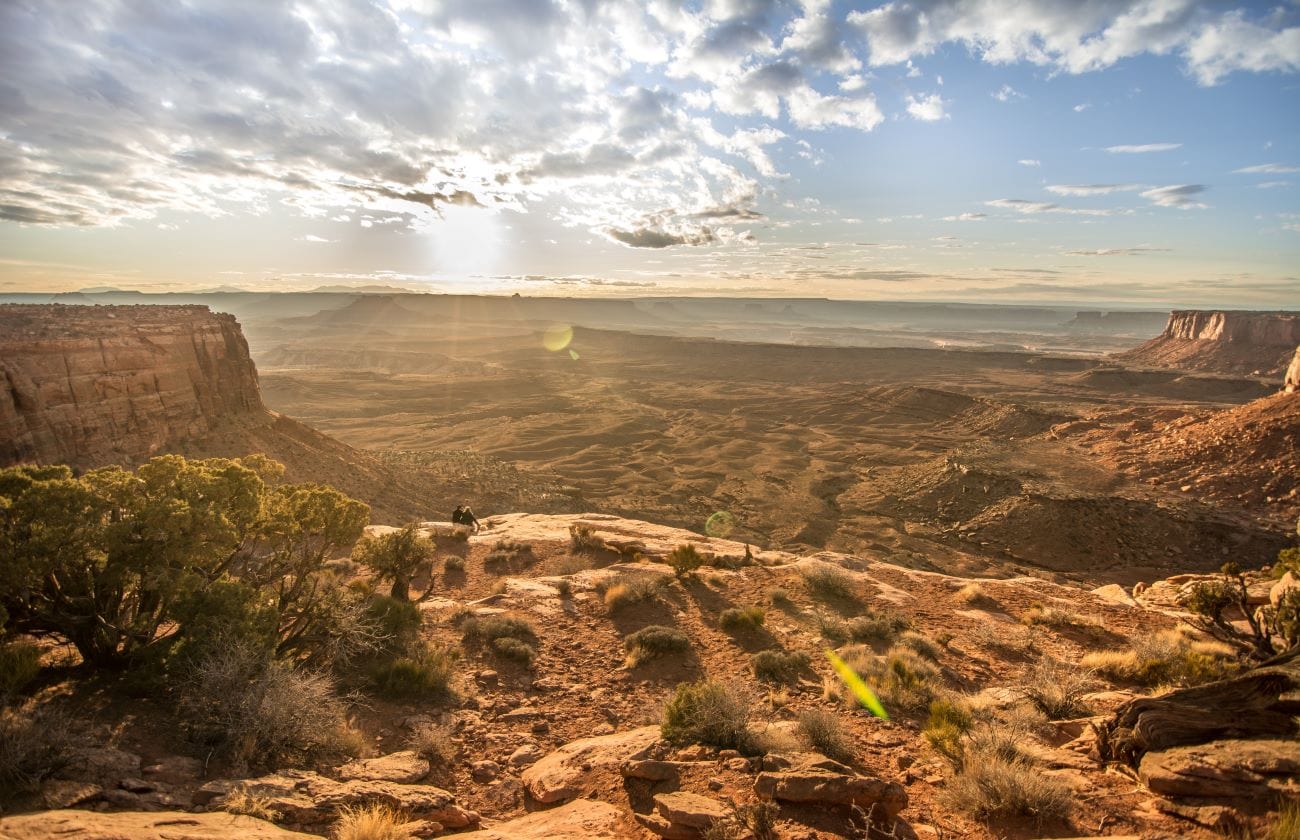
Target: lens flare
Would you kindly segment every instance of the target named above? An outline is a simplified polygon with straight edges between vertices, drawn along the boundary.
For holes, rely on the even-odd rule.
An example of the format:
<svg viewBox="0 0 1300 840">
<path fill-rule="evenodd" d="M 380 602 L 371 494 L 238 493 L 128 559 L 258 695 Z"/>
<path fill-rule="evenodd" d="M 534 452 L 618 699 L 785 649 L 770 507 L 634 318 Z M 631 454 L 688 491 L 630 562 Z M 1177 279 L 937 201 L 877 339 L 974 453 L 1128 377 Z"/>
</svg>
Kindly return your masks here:
<svg viewBox="0 0 1300 840">
<path fill-rule="evenodd" d="M 573 339 L 573 329 L 570 325 L 562 324 L 554 324 L 546 329 L 543 336 L 543 344 L 546 349 L 552 352 L 559 352 L 567 348 Z"/>
<path fill-rule="evenodd" d="M 706 521 L 704 530 L 707 535 L 712 537 L 725 538 L 731 534 L 735 527 L 735 521 L 733 515 L 726 511 L 716 511 Z"/>
<path fill-rule="evenodd" d="M 574 349 L 569 349 L 569 355 L 572 360 L 577 361 L 580 357 L 578 353 Z"/>
<path fill-rule="evenodd" d="M 853 694 L 858 701 L 873 714 L 883 720 L 889 720 L 889 715 L 875 694 L 855 671 L 836 654 L 827 647 L 825 654 L 836 673 Z"/>
</svg>

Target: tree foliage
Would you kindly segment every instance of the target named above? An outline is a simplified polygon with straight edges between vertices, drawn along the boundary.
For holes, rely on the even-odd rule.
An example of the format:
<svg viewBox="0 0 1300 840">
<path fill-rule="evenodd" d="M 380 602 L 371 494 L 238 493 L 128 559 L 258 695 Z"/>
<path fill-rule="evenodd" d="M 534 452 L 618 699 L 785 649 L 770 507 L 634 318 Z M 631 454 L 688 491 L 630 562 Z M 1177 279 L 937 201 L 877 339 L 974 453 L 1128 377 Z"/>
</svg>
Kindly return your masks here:
<svg viewBox="0 0 1300 840">
<path fill-rule="evenodd" d="M 408 600 L 410 581 L 421 565 L 432 558 L 435 548 L 429 539 L 419 534 L 414 525 L 409 525 L 398 530 L 367 539 L 357 544 L 352 555 L 353 559 L 373 570 L 380 579 L 391 581 L 390 597 L 400 600 Z"/>
<path fill-rule="evenodd" d="M 0 613 L 6 631 L 52 636 L 73 644 L 88 664 L 123 665 L 143 656 L 207 639 L 219 632 L 245 634 L 284 654 L 300 653 L 330 643 L 330 622 L 356 607 L 323 569 L 324 559 L 357 541 L 369 519 L 369 507 L 327 486 L 277 483 L 284 468 L 264 457 L 194 460 L 166 454 L 131 471 L 115 466 L 76 476 L 66 467 L 14 467 L 0 470 L 0 576 Z"/>
</svg>

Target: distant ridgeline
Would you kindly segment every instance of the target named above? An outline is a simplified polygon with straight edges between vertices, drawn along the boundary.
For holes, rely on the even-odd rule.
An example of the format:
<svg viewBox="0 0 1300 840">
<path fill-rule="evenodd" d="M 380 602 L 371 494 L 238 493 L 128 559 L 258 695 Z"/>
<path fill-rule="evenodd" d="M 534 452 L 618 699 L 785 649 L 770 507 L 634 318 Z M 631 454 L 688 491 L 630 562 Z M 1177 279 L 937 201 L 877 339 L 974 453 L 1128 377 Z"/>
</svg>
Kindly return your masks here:
<svg viewBox="0 0 1300 840">
<path fill-rule="evenodd" d="M 1172 311 L 1162 335 L 1116 357 L 1131 363 L 1239 375 L 1270 377 L 1282 375 L 1300 345 L 1300 312 L 1210 311 Z"/>
<path fill-rule="evenodd" d="M 130 462 L 160 451 L 171 442 L 204 434 L 224 419 L 266 415 L 248 346 L 233 315 L 212 313 L 206 306 L 130 306 L 0 305 L 0 465 L 18 462 L 66 463 L 77 467 Z"/>
</svg>

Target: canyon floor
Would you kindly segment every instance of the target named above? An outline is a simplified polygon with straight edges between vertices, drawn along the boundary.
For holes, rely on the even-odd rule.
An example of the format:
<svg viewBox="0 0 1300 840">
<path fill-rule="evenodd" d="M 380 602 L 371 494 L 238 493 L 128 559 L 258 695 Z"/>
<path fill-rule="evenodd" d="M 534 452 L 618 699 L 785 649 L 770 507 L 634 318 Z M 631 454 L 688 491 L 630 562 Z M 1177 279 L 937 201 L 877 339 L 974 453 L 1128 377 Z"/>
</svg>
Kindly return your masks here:
<svg viewBox="0 0 1300 840">
<path fill-rule="evenodd" d="M 867 552 L 898 564 L 961 573 L 1036 573 L 1094 583 L 1130 583 L 1183 570 L 1216 568 L 1228 557 L 1256 566 L 1277 554 L 1300 511 L 1292 475 L 1283 468 L 1295 460 L 1296 401 L 1281 404 L 1281 433 L 1248 458 L 1231 493 L 1219 485 L 1215 458 L 1190 458 L 1186 470 L 1152 470 L 1150 463 L 1190 447 L 1187 434 L 1164 436 L 1163 431 L 1276 392 L 1276 383 L 1248 378 L 1128 368 L 1095 357 L 905 348 L 806 347 L 732 342 L 578 328 L 562 348 L 548 350 L 543 330 L 452 321 L 423 327 L 397 317 L 365 324 L 297 318 L 247 327 L 266 404 L 351 445 L 398 463 L 438 468 L 481 514 L 516 510 L 485 481 L 483 494 L 474 493 L 474 474 L 497 462 L 516 470 L 516 486 L 547 485 L 532 501 L 554 512 L 594 510 L 704 531 L 711 517 L 733 537 L 764 547 Z M 1234 433 L 1219 428 L 1216 439 L 1233 446 Z M 1273 471 L 1255 481 L 1250 469 Z M 437 503 L 461 501 L 439 493 Z"/>
</svg>

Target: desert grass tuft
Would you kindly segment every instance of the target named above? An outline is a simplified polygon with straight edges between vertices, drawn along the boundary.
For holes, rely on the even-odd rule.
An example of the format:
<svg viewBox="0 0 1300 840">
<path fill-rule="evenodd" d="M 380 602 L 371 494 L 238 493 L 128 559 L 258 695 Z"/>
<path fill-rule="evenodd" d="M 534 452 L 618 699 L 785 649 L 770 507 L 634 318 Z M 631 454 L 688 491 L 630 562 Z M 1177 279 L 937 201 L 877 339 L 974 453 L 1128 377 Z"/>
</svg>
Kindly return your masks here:
<svg viewBox="0 0 1300 840">
<path fill-rule="evenodd" d="M 647 661 L 671 654 L 684 653 L 690 649 L 690 639 L 686 634 L 675 628 L 656 625 L 650 625 L 630 634 L 624 640 L 624 647 L 627 654 L 626 664 L 630 667 L 635 667 Z"/>
<path fill-rule="evenodd" d="M 335 828 L 334 837 L 338 840 L 409 840 L 414 837 L 405 816 L 386 805 L 374 803 L 353 807 L 345 807 L 340 810 L 340 816 Z"/>
<path fill-rule="evenodd" d="M 414 727 L 407 738 L 406 747 L 435 766 L 447 766 L 455 760 L 458 751 L 450 727 L 431 723 L 423 723 Z"/>
<path fill-rule="evenodd" d="M 960 702 L 952 699 L 940 698 L 930 702 L 928 720 L 922 732 L 928 743 L 938 752 L 955 765 L 960 765 L 963 748 L 962 739 L 972 728 L 972 718 L 968 709 Z"/>
<path fill-rule="evenodd" d="M 1237 669 L 1237 651 L 1222 642 L 1199 639 L 1191 629 L 1182 627 L 1132 639 L 1128 649 L 1088 652 L 1079 664 L 1113 681 L 1149 687 L 1168 685 L 1173 686 L 1193 686 L 1225 678 Z"/>
<path fill-rule="evenodd" d="M 1044 657 L 1022 679 L 1019 685 L 1025 696 L 1051 720 L 1059 720 L 1084 716 L 1091 712 L 1082 697 L 1097 687 L 1097 682 L 1091 671 L 1084 670 Z"/>
<path fill-rule="evenodd" d="M 851 764 L 855 757 L 853 746 L 843 724 L 838 716 L 831 712 L 819 709 L 812 709 L 801 712 L 797 719 L 797 732 L 816 751 L 834 760 L 844 764 Z"/>
<path fill-rule="evenodd" d="M 664 708 L 661 724 L 663 738 L 677 745 L 703 744 L 723 749 L 736 749 L 744 753 L 753 752 L 755 745 L 746 728 L 751 704 L 738 690 L 715 680 L 680 684 Z"/>
<path fill-rule="evenodd" d="M 819 600 L 834 602 L 859 602 L 852 578 L 842 570 L 827 564 L 819 564 L 800 570 L 803 580 L 810 594 Z"/>
<path fill-rule="evenodd" d="M 378 691 L 386 697 L 399 699 L 445 700 L 453 695 L 453 682 L 456 664 L 459 658 L 457 651 L 446 647 L 426 644 L 422 644 L 406 655 L 380 665 L 372 672 L 372 679 Z"/>
<path fill-rule="evenodd" d="M 999 606 L 998 602 L 988 594 L 978 582 L 970 582 L 959 589 L 956 593 L 957 600 L 966 605 L 973 608 L 986 610 L 995 608 Z"/>
<path fill-rule="evenodd" d="M 273 806 L 273 799 L 267 795 L 254 792 L 245 785 L 239 785 L 230 790 L 223 799 L 221 805 L 222 809 L 228 813 L 253 817 L 262 820 L 273 822 L 279 818 L 280 814 Z"/>
<path fill-rule="evenodd" d="M 25 642 L 15 642 L 0 645 L 0 703 L 4 702 L 9 696 L 18 694 L 32 682 L 40 671 L 42 654 L 41 648 L 37 645 Z"/>
<path fill-rule="evenodd" d="M 969 749 L 961 770 L 947 784 L 942 800 L 950 807 L 988 823 L 1015 817 L 1028 817 L 1038 824 L 1067 818 L 1073 796 L 1070 788 L 1058 779 L 1043 773 L 1040 767 L 1022 758 L 1007 758 L 997 752 L 979 753 Z"/>
<path fill-rule="evenodd" d="M 723 610 L 719 617 L 719 626 L 726 632 L 736 634 L 751 632 L 762 626 L 765 622 L 766 612 L 761 606 L 747 606 L 746 607 L 730 608 Z"/>
<path fill-rule="evenodd" d="M 751 657 L 751 667 L 757 679 L 767 682 L 791 684 L 797 682 L 800 673 L 808 668 L 810 660 L 809 656 L 802 652 L 785 652 L 777 650 L 762 650 Z"/>
<path fill-rule="evenodd" d="M 853 645 L 840 651 L 839 655 L 875 692 L 888 711 L 902 710 L 915 711 L 926 708 L 935 696 L 938 671 L 934 664 L 907 648 L 894 646 L 881 656 L 860 645 Z M 857 699 L 838 677 L 829 677 L 824 681 L 825 695 L 853 707 L 858 704 Z"/>
<path fill-rule="evenodd" d="M 623 574 L 614 579 L 604 588 L 603 599 L 607 610 L 612 613 L 640 604 L 649 604 L 661 600 L 665 589 L 665 580 L 658 575 L 636 574 Z"/>
</svg>

